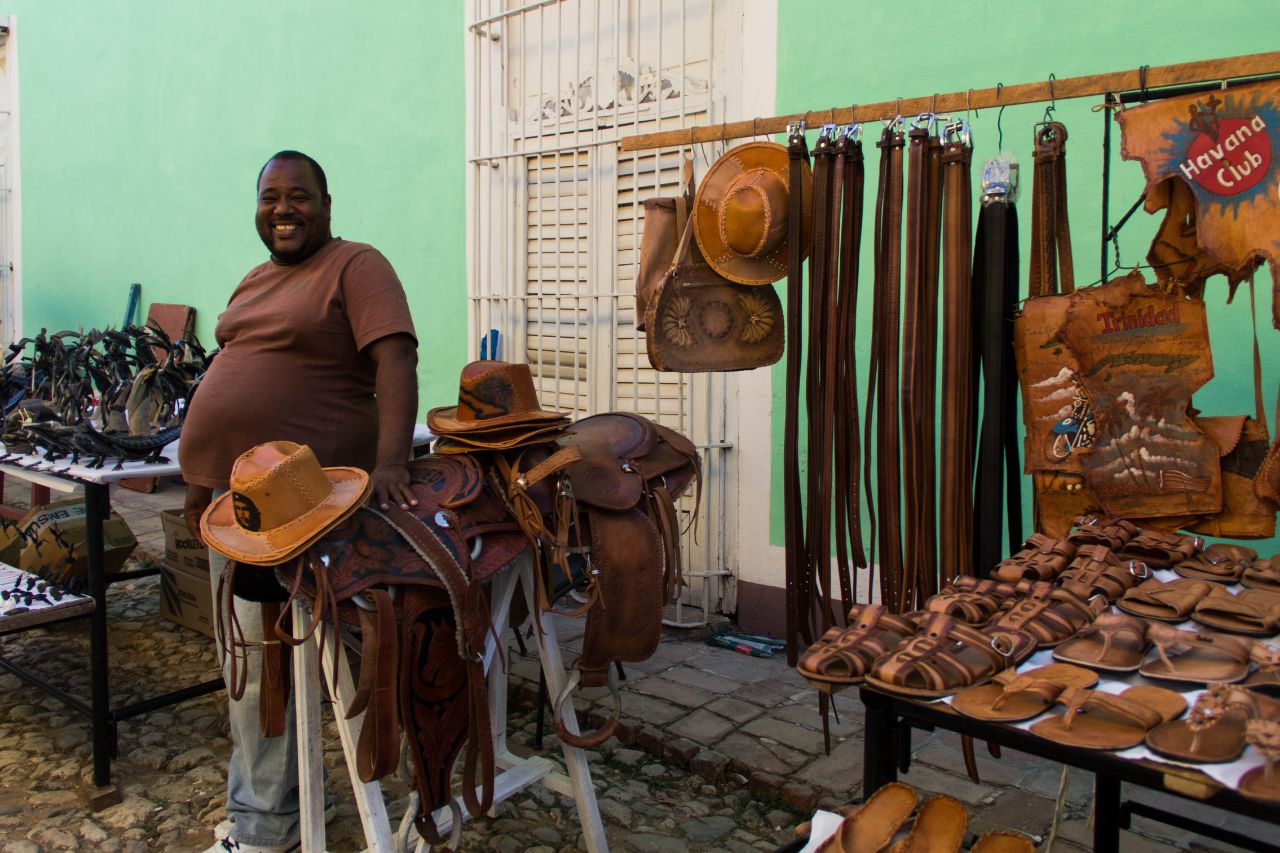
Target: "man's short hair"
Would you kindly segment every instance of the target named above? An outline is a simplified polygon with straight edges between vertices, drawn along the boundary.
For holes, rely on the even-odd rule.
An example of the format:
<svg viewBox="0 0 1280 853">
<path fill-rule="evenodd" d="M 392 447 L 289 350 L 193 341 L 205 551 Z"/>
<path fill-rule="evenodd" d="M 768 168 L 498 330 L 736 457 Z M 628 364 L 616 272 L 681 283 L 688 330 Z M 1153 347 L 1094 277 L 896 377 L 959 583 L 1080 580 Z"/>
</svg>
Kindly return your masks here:
<svg viewBox="0 0 1280 853">
<path fill-rule="evenodd" d="M 324 170 L 313 158 L 301 152 L 294 150 L 282 150 L 271 156 L 264 164 L 260 170 L 255 187 L 255 193 L 260 185 L 262 175 L 269 164 L 276 160 L 290 160 L 306 162 L 310 167 L 317 180 L 322 198 L 328 196 L 327 179 Z"/>
</svg>

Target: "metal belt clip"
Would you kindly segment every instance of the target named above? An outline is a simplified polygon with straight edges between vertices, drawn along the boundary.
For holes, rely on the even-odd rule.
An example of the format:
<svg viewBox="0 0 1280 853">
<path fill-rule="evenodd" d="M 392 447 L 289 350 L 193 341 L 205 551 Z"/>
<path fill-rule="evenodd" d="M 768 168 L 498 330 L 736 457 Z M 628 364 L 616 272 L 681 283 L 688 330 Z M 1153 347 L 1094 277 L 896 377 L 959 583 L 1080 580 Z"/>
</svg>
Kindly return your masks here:
<svg viewBox="0 0 1280 853">
<path fill-rule="evenodd" d="M 963 119 L 946 124 L 943 131 L 944 142 L 950 144 L 958 144 L 970 148 L 972 147 L 971 132 L 969 123 Z"/>
<path fill-rule="evenodd" d="M 789 122 L 787 126 L 787 134 L 789 142 L 794 142 L 803 136 L 805 129 L 805 122 L 801 120 L 799 121 Z"/>
</svg>

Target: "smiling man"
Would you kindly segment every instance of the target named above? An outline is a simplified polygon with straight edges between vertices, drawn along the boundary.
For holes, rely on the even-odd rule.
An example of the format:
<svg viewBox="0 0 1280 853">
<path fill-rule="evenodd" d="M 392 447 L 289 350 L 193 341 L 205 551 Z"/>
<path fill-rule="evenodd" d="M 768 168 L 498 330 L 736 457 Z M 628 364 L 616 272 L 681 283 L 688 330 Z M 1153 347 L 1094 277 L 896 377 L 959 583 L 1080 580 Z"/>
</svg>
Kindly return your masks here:
<svg viewBox="0 0 1280 853">
<path fill-rule="evenodd" d="M 216 491 L 228 488 L 232 465 L 240 454 L 263 442 L 283 440 L 309 445 L 323 466 L 353 466 L 369 471 L 374 503 L 412 505 L 407 467 L 417 404 L 415 334 L 402 285 L 387 259 L 371 246 L 332 237 L 330 221 L 331 201 L 323 169 L 309 156 L 289 149 L 271 156 L 258 175 L 255 223 L 271 257 L 244 276 L 218 320 L 215 335 L 220 348 L 187 412 L 179 452 L 183 476 L 188 484 L 185 513 L 190 531 L 199 539 L 199 519 Z M 250 587 L 244 582 L 253 575 L 244 571 L 236 573 L 235 612 L 252 649 L 248 660 L 240 663 L 250 676 L 242 697 L 230 703 L 233 749 L 228 772 L 227 820 L 219 825 L 214 851 L 271 851 L 296 849 L 298 836 L 297 772 L 292 707 L 261 725 L 281 734 L 264 738 L 258 725 L 263 622 L 273 622 L 280 596 L 269 572 Z M 216 589 L 226 560 L 211 550 L 211 581 Z M 275 655 L 280 647 L 276 644 L 265 647 Z"/>
</svg>

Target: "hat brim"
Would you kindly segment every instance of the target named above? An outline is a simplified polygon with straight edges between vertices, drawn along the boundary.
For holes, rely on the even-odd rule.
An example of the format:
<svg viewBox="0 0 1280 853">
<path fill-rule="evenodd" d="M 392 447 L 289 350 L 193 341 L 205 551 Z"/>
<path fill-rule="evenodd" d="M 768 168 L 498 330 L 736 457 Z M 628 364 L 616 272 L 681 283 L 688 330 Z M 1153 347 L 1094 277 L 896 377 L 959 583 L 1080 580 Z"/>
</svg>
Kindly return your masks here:
<svg viewBox="0 0 1280 853">
<path fill-rule="evenodd" d="M 566 430 L 570 423 L 566 421 L 562 424 L 558 423 L 542 427 L 536 426 L 512 430 L 488 433 L 466 433 L 454 435 L 440 435 L 436 441 L 436 447 L 440 446 L 478 450 L 504 450 L 535 443 L 552 441 Z"/>
<path fill-rule="evenodd" d="M 427 417 L 427 424 L 431 431 L 437 435 L 444 435 L 454 433 L 476 433 L 523 424 L 544 424 L 551 421 L 568 420 L 570 413 L 541 410 L 527 410 L 481 420 L 459 420 L 457 406 L 437 407 L 429 411 Z"/>
<path fill-rule="evenodd" d="M 787 148 L 773 142 L 752 142 L 730 149 L 714 163 L 703 178 L 697 190 L 692 218 L 695 237 L 705 260 L 721 276 L 736 283 L 757 286 L 770 284 L 786 276 L 788 264 L 788 241 L 784 239 L 774 251 L 758 257 L 746 257 L 732 252 L 723 238 L 718 222 L 719 205 L 736 177 L 749 171 L 763 169 L 773 172 L 790 189 L 790 168 Z M 811 242 L 813 177 L 809 165 L 802 164 L 802 218 L 801 223 L 802 259 L 808 255 Z"/>
<path fill-rule="evenodd" d="M 301 553 L 336 525 L 354 512 L 370 494 L 372 487 L 367 473 L 357 468 L 332 467 L 323 469 L 332 486 L 330 494 L 319 505 L 283 526 L 260 532 L 246 530 L 236 522 L 230 490 L 212 502 L 201 517 L 200 528 L 206 544 L 234 561 L 254 565 L 275 565 L 286 562 Z"/>
</svg>

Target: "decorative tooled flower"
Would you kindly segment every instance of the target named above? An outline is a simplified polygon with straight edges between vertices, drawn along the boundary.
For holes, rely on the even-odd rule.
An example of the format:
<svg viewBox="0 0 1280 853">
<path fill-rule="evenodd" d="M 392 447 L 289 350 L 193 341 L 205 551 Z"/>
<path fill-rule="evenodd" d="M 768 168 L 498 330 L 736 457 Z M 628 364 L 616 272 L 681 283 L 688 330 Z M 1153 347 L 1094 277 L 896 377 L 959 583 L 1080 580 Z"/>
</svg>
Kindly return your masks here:
<svg viewBox="0 0 1280 853">
<path fill-rule="evenodd" d="M 765 339 L 776 322 L 775 312 L 772 305 L 764 298 L 754 293 L 742 293 L 738 298 L 742 309 L 746 315 L 746 321 L 743 328 L 742 337 L 747 343 L 756 343 Z"/>
<path fill-rule="evenodd" d="M 685 347 L 689 346 L 695 341 L 689 327 L 689 310 L 692 302 L 688 297 L 678 296 L 671 300 L 662 319 L 662 329 L 667 338 L 678 346 Z"/>
</svg>

